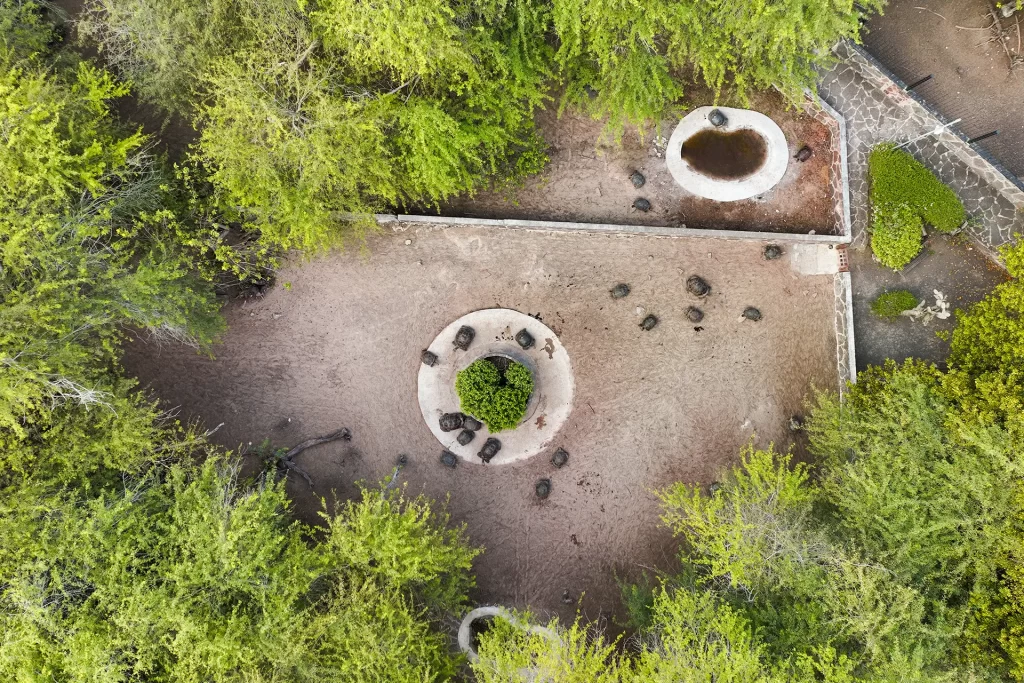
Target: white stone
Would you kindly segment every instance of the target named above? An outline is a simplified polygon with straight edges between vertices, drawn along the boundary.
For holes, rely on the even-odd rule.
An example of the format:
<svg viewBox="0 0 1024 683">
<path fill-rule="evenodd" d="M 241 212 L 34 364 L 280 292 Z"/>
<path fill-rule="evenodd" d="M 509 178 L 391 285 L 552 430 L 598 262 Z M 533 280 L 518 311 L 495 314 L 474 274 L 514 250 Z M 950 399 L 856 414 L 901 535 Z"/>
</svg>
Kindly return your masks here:
<svg viewBox="0 0 1024 683">
<path fill-rule="evenodd" d="M 493 466 L 519 461 L 548 449 L 572 410 L 575 382 L 568 353 L 552 330 L 537 319 L 511 309 L 482 309 L 468 314 L 449 324 L 427 348 L 439 358 L 434 366 L 420 365 L 418 380 L 418 396 L 421 412 L 429 429 L 445 448 L 467 462 L 484 464 L 477 454 L 491 434 L 484 425 L 470 443 L 464 446 L 456 442 L 459 431 L 445 432 L 440 429 L 439 418 L 443 413 L 460 412 L 460 402 L 455 390 L 456 374 L 476 360 L 494 355 L 507 357 L 526 366 L 533 375 L 534 387 L 524 419 L 517 428 L 492 434 L 501 442 L 501 449 L 487 464 Z M 475 336 L 467 351 L 455 348 L 453 343 L 457 330 L 464 325 L 474 328 Z M 525 328 L 535 340 L 533 347 L 524 351 L 515 340 L 515 335 Z"/>
<path fill-rule="evenodd" d="M 781 181 L 788 167 L 789 153 L 787 141 L 780 127 L 767 116 L 755 111 L 735 108 L 706 106 L 695 109 L 684 117 L 677 126 L 670 137 L 666 153 L 666 164 L 675 181 L 686 190 L 698 196 L 723 202 L 736 201 L 756 196 L 769 190 Z M 728 132 L 744 129 L 753 130 L 763 137 L 767 146 L 766 158 L 762 166 L 749 176 L 730 180 L 713 178 L 696 171 L 681 155 L 682 144 L 692 136 L 705 128 Z M 708 115 L 716 108 L 727 117 L 727 123 L 716 129 L 708 119 Z"/>
</svg>

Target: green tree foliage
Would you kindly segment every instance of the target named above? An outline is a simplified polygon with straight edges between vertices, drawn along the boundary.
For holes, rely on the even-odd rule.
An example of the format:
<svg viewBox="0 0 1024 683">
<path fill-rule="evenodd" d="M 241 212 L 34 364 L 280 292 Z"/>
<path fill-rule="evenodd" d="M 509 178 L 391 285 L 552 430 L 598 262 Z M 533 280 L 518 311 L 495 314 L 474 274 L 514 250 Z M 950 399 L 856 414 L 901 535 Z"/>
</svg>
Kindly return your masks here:
<svg viewBox="0 0 1024 683">
<path fill-rule="evenodd" d="M 55 37 L 51 25 L 46 20 L 44 7 L 33 0 L 3 0 L 0 4 L 0 62 L 8 65 L 23 60 L 31 58 L 35 55 L 44 52 Z"/>
<path fill-rule="evenodd" d="M 822 502 L 838 535 L 919 595 L 927 620 L 931 644 L 922 643 L 929 659 L 945 657 L 968 668 L 986 664 L 977 654 L 963 648 L 963 624 L 977 617 L 977 608 L 994 594 L 1007 556 L 1008 539 L 1014 538 L 1014 524 L 1024 464 L 1019 458 L 1019 439 L 998 424 L 978 419 L 959 405 L 960 395 L 949 391 L 949 379 L 932 367 L 910 361 L 901 367 L 893 364 L 863 372 L 843 403 L 821 396 L 808 428 L 813 450 L 821 456 L 824 467 L 821 482 Z"/>
<path fill-rule="evenodd" d="M 992 573 L 991 561 L 1005 531 L 1017 497 L 1013 487 L 998 484 L 1019 480 L 1024 473 L 1024 465 L 1015 458 L 1012 441 L 1006 431 L 965 420 L 944 395 L 941 373 L 921 363 L 866 370 L 843 404 L 822 396 L 808 428 L 813 447 L 828 466 L 821 485 L 825 500 L 836 512 L 836 523 L 844 534 L 903 580 L 914 585 L 937 602 L 962 603 L 976 582 L 988 580 Z"/>
<path fill-rule="evenodd" d="M 111 60 L 130 75 L 139 70 L 142 94 L 181 110 L 177 102 L 190 102 L 202 134 L 190 163 L 212 183 L 212 197 L 223 212 L 237 212 L 245 225 L 260 232 L 264 245 L 318 251 L 339 243 L 346 234 L 358 237 L 373 222 L 367 214 L 406 205 L 433 205 L 461 192 L 471 192 L 490 183 L 508 184 L 539 170 L 546 161 L 543 142 L 533 127 L 533 111 L 544 102 L 550 76 L 550 50 L 546 44 L 547 14 L 524 0 L 506 3 L 409 2 L 378 5 L 337 0 L 286 5 L 223 1 L 216 3 L 94 0 L 92 25 Z"/>
<path fill-rule="evenodd" d="M 555 619 L 543 627 L 530 626 L 530 615 L 513 615 L 512 620 L 494 617 L 489 628 L 479 636 L 478 660 L 471 665 L 477 683 L 518 683 L 523 680 L 554 681 L 561 683 L 619 683 L 622 669 L 614 657 L 615 645 L 607 643 L 601 635 L 583 626 L 578 619 L 568 628 L 561 628 Z"/>
<path fill-rule="evenodd" d="M 765 665 L 763 645 L 758 641 L 748 620 L 740 613 L 721 602 L 710 592 L 681 588 L 660 590 L 653 603 L 653 616 L 656 627 L 647 633 L 654 645 L 641 651 L 633 676 L 635 680 L 653 683 L 694 683 L 712 680 L 739 683 L 771 680 Z"/>
<path fill-rule="evenodd" d="M 489 432 L 498 432 L 516 427 L 525 415 L 527 403 L 534 387 L 533 377 L 528 368 L 521 364 L 512 362 L 502 374 L 494 364 L 485 359 L 479 359 L 457 374 L 455 388 L 460 400 L 461 411 L 486 423 Z"/>
<path fill-rule="evenodd" d="M 59 64 L 43 53 L 21 58 L 41 42 L 34 38 L 6 52 L 0 67 L 0 130 L 6 143 L 0 147 L 0 447 L 0 466 L 19 472 L 39 467 L 60 478 L 82 476 L 102 463 L 128 465 L 119 439 L 148 441 L 153 408 L 130 395 L 130 383 L 118 381 L 109 371 L 127 327 L 140 329 L 159 339 L 172 339 L 208 347 L 222 326 L 209 287 L 192 276 L 189 263 L 164 229 L 169 216 L 161 204 L 160 171 L 143 149 L 144 137 L 120 132 L 112 121 L 108 104 L 126 91 L 106 73 L 67 57 Z M 35 37 L 38 27 L 31 5 L 14 19 L 28 17 L 25 30 L 10 35 Z"/>
<path fill-rule="evenodd" d="M 957 311 L 957 326 L 952 334 L 949 363 L 950 370 L 946 378 L 947 389 L 959 400 L 961 406 L 975 414 L 984 422 L 1002 424 L 1019 438 L 1024 436 L 1024 359 L 1020 350 L 1024 347 L 1024 272 L 1024 246 L 1018 245 L 1004 248 L 1002 255 L 1012 279 L 999 285 L 984 299 L 965 311 Z"/>
<path fill-rule="evenodd" d="M 891 320 L 897 319 L 902 312 L 914 309 L 919 303 L 917 297 L 908 290 L 899 289 L 882 292 L 871 304 L 871 309 L 874 314 L 884 319 Z"/>
<path fill-rule="evenodd" d="M 682 560 L 695 570 L 694 579 L 684 580 L 682 590 L 705 590 L 708 596 L 699 597 L 700 614 L 692 614 L 696 604 L 683 601 L 692 618 L 719 620 L 740 638 L 747 627 L 761 634 L 756 643 L 742 646 L 748 654 L 750 671 L 758 668 L 789 681 L 806 667 L 839 672 L 855 668 L 875 672 L 904 668 L 905 661 L 930 644 L 920 601 L 913 589 L 895 582 L 885 568 L 866 559 L 860 548 L 847 544 L 815 512 L 820 493 L 803 465 L 791 466 L 789 457 L 748 448 L 739 464 L 710 496 L 696 487 L 679 484 L 663 494 L 666 513 L 663 521 L 686 541 Z M 715 600 L 740 612 L 738 618 L 716 605 Z"/>
<path fill-rule="evenodd" d="M 663 522 L 677 534 L 683 537 L 691 551 L 689 558 L 710 580 L 752 596 L 785 584 L 800 571 L 800 565 L 812 563 L 823 553 L 818 543 L 810 542 L 807 527 L 813 495 L 806 485 L 808 475 L 803 464 L 790 469 L 788 456 L 778 456 L 772 451 L 758 451 L 749 446 L 742 455 L 743 467 L 735 469 L 723 489 L 707 496 L 698 486 L 679 484 L 660 494 L 665 511 Z"/>
<path fill-rule="evenodd" d="M 175 113 L 187 115 L 193 111 L 196 100 L 201 94 L 198 78 L 209 69 L 213 61 L 276 30 L 288 30 L 301 24 L 297 3 L 286 0 L 211 0 L 207 1 L 179 0 L 160 2 L 149 0 L 89 0 L 78 27 L 81 34 L 98 45 L 107 61 L 119 74 L 132 83 L 143 100 Z"/>
<path fill-rule="evenodd" d="M 445 530 L 446 516 L 434 514 L 425 500 L 405 498 L 400 491 L 363 490 L 361 499 L 339 508 L 321 533 L 290 520 L 283 482 L 251 488 L 237 482 L 237 463 L 204 449 L 209 457 L 203 465 L 154 465 L 122 484 L 97 493 L 84 488 L 6 491 L 0 509 L 0 631 L 6 634 L 0 647 L 0 670 L 5 680 L 35 680 L 39 675 L 59 680 L 273 681 L 444 681 L 455 672 L 446 637 L 433 627 L 435 617 L 460 606 L 470 585 L 468 570 L 475 552 L 466 545 L 461 530 Z"/>
<path fill-rule="evenodd" d="M 710 87 L 718 98 L 727 89 L 743 101 L 750 90 L 777 87 L 794 101 L 802 98 L 804 87 L 812 87 L 816 79 L 815 65 L 826 61 L 831 48 L 840 38 L 858 38 L 862 14 L 882 9 L 881 0 L 855 4 L 845 0 L 798 0 L 790 2 L 710 0 L 678 2 L 673 0 L 637 3 L 614 0 L 553 0 L 553 20 L 559 43 L 557 59 L 565 85 L 565 102 L 609 120 L 609 130 L 620 130 L 625 123 L 637 125 L 660 120 L 683 93 L 683 83 L 688 75 Z"/>
<path fill-rule="evenodd" d="M 1005 675 L 1010 679 L 1018 681 L 1024 680 L 1024 595 L 1024 494 L 1018 497 L 1013 530 L 1005 539 L 1005 550 L 998 559 L 997 572 L 998 582 L 993 589 L 976 591 L 972 596 L 970 620 L 965 631 L 966 648 L 969 658 Z"/>
</svg>

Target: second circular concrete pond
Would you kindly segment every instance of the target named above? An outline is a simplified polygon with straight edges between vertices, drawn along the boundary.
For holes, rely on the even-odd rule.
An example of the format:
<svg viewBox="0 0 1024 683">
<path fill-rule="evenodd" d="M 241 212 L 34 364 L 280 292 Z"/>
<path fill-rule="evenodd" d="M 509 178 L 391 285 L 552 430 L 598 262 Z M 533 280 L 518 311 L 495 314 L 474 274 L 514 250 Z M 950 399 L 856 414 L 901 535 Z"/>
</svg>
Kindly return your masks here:
<svg viewBox="0 0 1024 683">
<path fill-rule="evenodd" d="M 500 441 L 500 450 L 486 461 L 490 465 L 506 464 L 528 458 L 547 449 L 571 412 L 575 385 L 569 355 L 554 332 L 540 321 L 513 309 L 484 309 L 467 314 L 452 322 L 426 348 L 434 364 L 421 363 L 418 378 L 418 396 L 421 412 L 428 427 L 444 448 L 465 461 L 480 464 L 485 462 L 479 454 L 486 441 L 492 437 Z M 533 376 L 534 388 L 523 419 L 516 428 L 491 434 L 485 425 L 476 430 L 472 440 L 465 444 L 458 442 L 460 430 L 444 431 L 441 422 L 442 415 L 460 412 L 460 401 L 455 388 L 456 375 L 476 360 L 501 356 L 526 366 Z M 465 327 L 473 331 L 471 340 L 465 348 L 455 344 L 456 337 Z M 526 349 L 515 339 L 524 329 L 533 341 Z"/>
<path fill-rule="evenodd" d="M 789 154 L 786 138 L 779 126 L 767 116 L 751 110 L 708 106 L 695 109 L 682 119 L 670 137 L 666 153 L 666 161 L 669 171 L 680 186 L 695 195 L 722 202 L 736 201 L 756 196 L 770 190 L 782 179 L 788 166 Z"/>
</svg>

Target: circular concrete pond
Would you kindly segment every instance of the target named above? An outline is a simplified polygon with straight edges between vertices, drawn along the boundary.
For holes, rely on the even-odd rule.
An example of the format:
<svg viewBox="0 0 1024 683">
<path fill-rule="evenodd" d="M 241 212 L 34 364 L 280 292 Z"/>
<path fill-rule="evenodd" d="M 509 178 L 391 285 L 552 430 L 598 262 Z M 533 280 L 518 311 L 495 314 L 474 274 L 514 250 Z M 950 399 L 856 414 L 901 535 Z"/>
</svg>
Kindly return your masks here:
<svg viewBox="0 0 1024 683">
<path fill-rule="evenodd" d="M 680 186 L 695 195 L 722 202 L 736 201 L 760 195 L 774 187 L 784 177 L 789 161 L 788 145 L 784 134 L 777 124 L 767 116 L 751 110 L 708 106 L 695 109 L 682 119 L 671 135 L 666 152 L 666 161 L 669 171 Z"/>
<path fill-rule="evenodd" d="M 449 324 L 427 347 L 429 364 L 421 361 L 418 378 L 418 399 L 423 419 L 443 447 L 465 461 L 477 464 L 485 464 L 479 453 L 489 438 L 500 441 L 500 450 L 486 461 L 489 465 L 500 465 L 523 460 L 548 449 L 571 412 L 575 385 L 569 355 L 554 332 L 540 321 L 512 309 L 484 309 L 467 314 Z M 516 428 L 491 434 L 485 425 L 476 430 L 472 440 L 464 444 L 459 442 L 460 429 L 445 431 L 442 427 L 442 415 L 460 412 L 460 401 L 455 389 L 456 375 L 476 360 L 494 357 L 507 358 L 526 366 L 533 376 L 534 390 L 527 404 L 525 416 Z M 524 348 L 517 338 L 525 330 L 533 343 Z M 472 329 L 472 339 L 465 345 L 465 328 Z"/>
</svg>

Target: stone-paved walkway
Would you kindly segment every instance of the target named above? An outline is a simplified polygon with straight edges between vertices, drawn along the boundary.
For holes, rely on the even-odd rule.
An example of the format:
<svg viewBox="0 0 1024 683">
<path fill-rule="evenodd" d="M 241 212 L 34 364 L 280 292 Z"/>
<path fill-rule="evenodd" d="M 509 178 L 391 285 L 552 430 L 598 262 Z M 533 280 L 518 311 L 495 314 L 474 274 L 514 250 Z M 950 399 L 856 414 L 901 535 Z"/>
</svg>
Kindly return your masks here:
<svg viewBox="0 0 1024 683">
<path fill-rule="evenodd" d="M 1024 233 L 1024 193 L 953 133 L 928 134 L 942 123 L 879 70 L 868 56 L 850 44 L 842 43 L 835 50 L 841 61 L 821 75 L 818 94 L 846 119 L 852 240 L 850 263 L 852 275 L 855 340 L 858 371 L 889 358 L 915 357 L 943 363 L 948 345 L 936 343 L 936 332 L 951 329 L 956 320 L 934 321 L 929 328 L 904 318 L 894 323 L 884 323 L 870 312 L 870 303 L 879 292 L 893 288 L 907 288 L 920 298 L 932 297 L 932 289 L 941 290 L 957 308 L 964 308 L 983 297 L 996 284 L 1006 278 L 1004 273 L 979 256 L 979 246 L 992 257 L 997 247 L 1010 241 L 1015 233 Z M 967 227 L 975 244 L 935 237 L 920 260 L 899 274 L 874 263 L 868 245 L 869 205 L 867 159 L 872 148 L 883 141 L 900 143 L 925 136 L 905 148 L 959 194 L 971 219 Z"/>
<path fill-rule="evenodd" d="M 819 95 L 846 118 L 849 151 L 849 174 L 854 246 L 867 244 L 868 204 L 867 155 L 874 146 L 883 142 L 901 143 L 926 136 L 905 148 L 956 191 L 973 221 L 969 228 L 973 237 L 991 250 L 1011 240 L 1015 232 L 1024 233 L 1024 192 L 1015 186 L 955 134 L 945 130 L 937 135 L 929 135 L 941 122 L 879 70 L 860 50 L 848 43 L 841 43 L 835 51 L 841 60 L 819 80 Z"/>
</svg>

